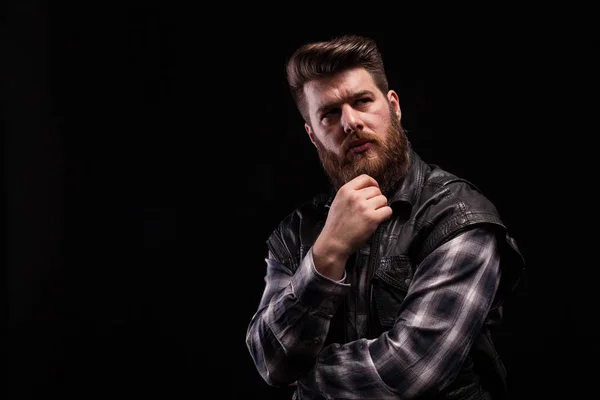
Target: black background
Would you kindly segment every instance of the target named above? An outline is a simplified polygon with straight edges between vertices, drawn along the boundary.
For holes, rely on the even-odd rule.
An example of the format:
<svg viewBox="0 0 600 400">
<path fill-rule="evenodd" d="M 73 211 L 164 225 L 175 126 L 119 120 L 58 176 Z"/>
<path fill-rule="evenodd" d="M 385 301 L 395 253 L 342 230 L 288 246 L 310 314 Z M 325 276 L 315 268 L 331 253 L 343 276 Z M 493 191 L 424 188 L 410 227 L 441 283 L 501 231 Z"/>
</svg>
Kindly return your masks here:
<svg viewBox="0 0 600 400">
<path fill-rule="evenodd" d="M 573 393 L 572 398 L 595 386 L 600 352 L 596 327 L 595 263 L 585 256 L 595 246 L 591 235 L 594 198 L 586 140 L 598 132 L 587 116 L 594 113 L 596 74 L 593 62 L 598 42 L 586 20 L 540 10 L 476 10 L 376 11 L 372 17 L 359 9 L 347 15 L 300 3 L 288 12 L 278 8 L 223 4 L 211 12 L 208 6 L 178 6 L 144 2 L 88 5 L 26 2 L 11 3 L 3 27 L 5 50 L 2 57 L 8 242 L 9 398 L 132 396 L 160 395 L 169 398 L 287 398 L 291 390 L 270 388 L 259 378 L 245 346 L 245 329 L 262 295 L 266 235 L 285 214 L 327 183 L 287 90 L 284 73 L 285 58 L 302 42 L 350 32 L 373 36 L 382 48 L 391 86 L 398 92 L 409 139 L 422 158 L 475 182 L 496 204 L 527 259 L 528 278 L 506 312 L 511 333 L 502 346 L 514 399 Z"/>
</svg>

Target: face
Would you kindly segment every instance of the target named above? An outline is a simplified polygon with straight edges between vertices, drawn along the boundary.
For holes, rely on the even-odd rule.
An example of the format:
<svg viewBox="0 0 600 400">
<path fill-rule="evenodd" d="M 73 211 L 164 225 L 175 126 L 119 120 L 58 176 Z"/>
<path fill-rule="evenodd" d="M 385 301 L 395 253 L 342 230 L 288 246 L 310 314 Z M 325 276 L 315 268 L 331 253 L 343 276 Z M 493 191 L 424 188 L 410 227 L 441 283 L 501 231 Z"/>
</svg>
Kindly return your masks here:
<svg viewBox="0 0 600 400">
<path fill-rule="evenodd" d="M 317 150 L 324 169 L 336 190 L 349 181 L 359 175 L 365 173 L 377 180 L 384 195 L 388 195 L 406 175 L 408 168 L 408 141 L 400 123 L 400 108 L 397 94 L 391 90 L 385 95 L 380 92 L 371 76 L 365 69 L 359 68 L 346 71 L 334 76 L 308 82 L 304 86 L 310 122 L 305 124 L 305 128 Z"/>
</svg>

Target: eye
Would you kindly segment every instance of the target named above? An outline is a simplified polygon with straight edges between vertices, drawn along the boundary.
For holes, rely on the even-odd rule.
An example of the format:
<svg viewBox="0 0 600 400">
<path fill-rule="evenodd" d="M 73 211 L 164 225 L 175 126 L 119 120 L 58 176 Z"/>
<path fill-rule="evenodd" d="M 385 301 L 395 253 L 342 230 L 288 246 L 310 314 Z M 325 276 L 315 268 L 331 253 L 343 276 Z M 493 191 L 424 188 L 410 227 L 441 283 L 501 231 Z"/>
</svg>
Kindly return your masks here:
<svg viewBox="0 0 600 400">
<path fill-rule="evenodd" d="M 323 120 L 323 121 L 337 117 L 340 113 L 340 109 L 339 108 L 335 108 L 326 112 L 321 115 L 321 120 Z"/>
</svg>

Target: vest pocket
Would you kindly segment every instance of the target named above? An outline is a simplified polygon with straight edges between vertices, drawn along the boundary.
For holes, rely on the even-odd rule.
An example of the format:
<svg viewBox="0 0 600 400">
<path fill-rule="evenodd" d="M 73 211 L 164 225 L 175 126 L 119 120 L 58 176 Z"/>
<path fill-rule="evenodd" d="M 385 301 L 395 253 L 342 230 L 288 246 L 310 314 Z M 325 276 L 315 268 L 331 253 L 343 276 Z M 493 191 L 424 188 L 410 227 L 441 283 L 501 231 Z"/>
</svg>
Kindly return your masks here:
<svg viewBox="0 0 600 400">
<path fill-rule="evenodd" d="M 414 270 L 412 262 L 408 256 L 402 255 L 382 257 L 379 265 L 373 277 L 372 288 L 373 300 L 379 322 L 384 331 L 392 327 L 400 310 L 403 301 L 407 293 Z"/>
</svg>

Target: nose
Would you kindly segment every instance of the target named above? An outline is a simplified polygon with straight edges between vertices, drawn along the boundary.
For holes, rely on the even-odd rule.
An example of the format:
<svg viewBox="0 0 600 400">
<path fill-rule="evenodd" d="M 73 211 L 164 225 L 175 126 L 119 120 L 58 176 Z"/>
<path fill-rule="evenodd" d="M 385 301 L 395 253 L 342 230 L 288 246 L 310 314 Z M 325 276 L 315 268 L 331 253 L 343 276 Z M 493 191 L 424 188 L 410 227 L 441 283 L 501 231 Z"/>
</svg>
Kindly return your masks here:
<svg viewBox="0 0 600 400">
<path fill-rule="evenodd" d="M 362 130 L 364 127 L 358 111 L 353 108 L 349 105 L 344 105 L 342 108 L 342 125 L 345 133 L 350 134 L 354 132 Z"/>
</svg>

